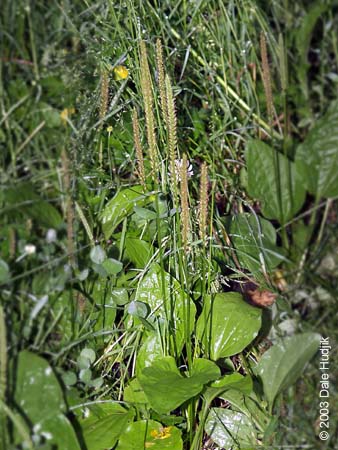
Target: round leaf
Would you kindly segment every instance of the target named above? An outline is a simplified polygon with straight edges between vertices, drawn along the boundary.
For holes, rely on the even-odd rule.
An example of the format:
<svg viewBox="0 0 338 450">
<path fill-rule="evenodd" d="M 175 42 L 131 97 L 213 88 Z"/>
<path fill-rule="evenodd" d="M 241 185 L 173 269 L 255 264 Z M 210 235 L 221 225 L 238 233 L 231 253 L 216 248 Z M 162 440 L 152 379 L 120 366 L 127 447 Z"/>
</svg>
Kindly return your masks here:
<svg viewBox="0 0 338 450">
<path fill-rule="evenodd" d="M 81 351 L 80 355 L 84 357 L 85 358 L 90 359 L 88 360 L 92 363 L 94 363 L 95 359 L 96 359 L 96 355 L 94 350 L 90 348 L 85 348 Z"/>
<path fill-rule="evenodd" d="M 146 448 L 146 449 L 150 448 L 153 450 L 182 450 L 183 444 L 181 437 L 181 433 L 175 426 L 163 427 L 161 423 L 150 420 L 142 420 L 130 424 L 122 435 L 120 439 L 116 450 L 138 450 Z"/>
<path fill-rule="evenodd" d="M 106 254 L 104 250 L 101 246 L 97 245 L 98 246 L 93 247 L 90 252 L 90 258 L 93 263 L 98 264 L 102 264 L 106 259 Z"/>
</svg>

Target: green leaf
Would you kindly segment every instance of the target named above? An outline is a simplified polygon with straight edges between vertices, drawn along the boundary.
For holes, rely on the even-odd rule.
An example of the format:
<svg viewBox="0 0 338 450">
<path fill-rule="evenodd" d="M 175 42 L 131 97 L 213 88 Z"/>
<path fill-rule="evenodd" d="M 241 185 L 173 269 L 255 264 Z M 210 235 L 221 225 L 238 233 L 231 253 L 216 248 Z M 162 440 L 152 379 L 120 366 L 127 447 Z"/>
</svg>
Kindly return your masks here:
<svg viewBox="0 0 338 450">
<path fill-rule="evenodd" d="M 147 398 L 137 378 L 133 378 L 128 384 L 124 391 L 124 401 L 127 402 L 134 403 L 147 404 L 149 403 Z"/>
<path fill-rule="evenodd" d="M 146 367 L 150 366 L 154 360 L 163 357 L 163 354 L 161 338 L 159 333 L 146 333 L 143 338 L 141 346 L 137 353 L 136 374 L 138 374 Z"/>
<path fill-rule="evenodd" d="M 149 312 L 149 307 L 145 303 L 137 301 L 134 301 L 130 302 L 127 309 L 129 314 L 133 316 L 141 318 L 145 318 L 148 316 Z"/>
<path fill-rule="evenodd" d="M 129 302 L 129 298 L 127 289 L 125 288 L 113 288 L 111 292 L 113 302 L 117 305 L 124 305 Z"/>
<path fill-rule="evenodd" d="M 121 437 L 116 450 L 139 450 L 143 449 L 162 450 L 183 450 L 183 443 L 181 437 L 181 433 L 179 429 L 173 426 L 167 427 L 163 427 L 161 423 L 151 420 L 140 420 L 129 425 Z"/>
<path fill-rule="evenodd" d="M 139 376 L 139 382 L 152 408 L 160 414 L 165 414 L 175 409 L 183 403 L 201 392 L 205 384 L 216 379 L 220 376 L 220 371 L 216 364 L 211 361 L 204 359 L 196 359 L 193 364 L 192 372 L 190 377 L 183 377 L 177 368 L 174 357 L 163 357 L 154 361 L 151 366 L 145 368 Z"/>
<path fill-rule="evenodd" d="M 86 384 L 90 383 L 90 382 L 92 378 L 92 371 L 89 369 L 81 369 L 79 373 L 79 378 L 82 382 Z"/>
<path fill-rule="evenodd" d="M 136 206 L 135 205 L 134 210 L 135 214 L 141 218 L 144 219 L 149 220 L 153 220 L 157 218 L 157 216 L 156 212 L 153 211 L 148 209 Z"/>
<path fill-rule="evenodd" d="M 93 349 L 89 348 L 85 348 L 81 351 L 80 355 L 88 359 L 92 365 L 95 361 L 96 357 L 95 351 Z"/>
<path fill-rule="evenodd" d="M 305 16 L 302 17 L 299 28 L 295 30 L 295 48 L 298 51 L 300 58 L 299 62 L 295 66 L 296 71 L 305 99 L 308 100 L 308 84 L 307 73 L 310 66 L 309 61 L 309 49 L 314 28 L 318 20 L 328 8 L 329 4 L 325 4 L 321 2 L 313 2 L 307 9 Z"/>
<path fill-rule="evenodd" d="M 206 432 L 216 444 L 222 448 L 229 449 L 233 449 L 256 448 L 258 442 L 252 422 L 244 414 L 227 409 L 219 408 L 211 408 L 205 424 L 205 430 Z"/>
<path fill-rule="evenodd" d="M 91 249 L 90 253 L 90 257 L 91 261 L 95 264 L 102 264 L 106 259 L 107 258 L 106 253 L 103 248 L 99 245 L 97 245 Z"/>
<path fill-rule="evenodd" d="M 305 333 L 285 338 L 274 345 L 264 353 L 256 368 L 256 372 L 260 377 L 263 383 L 264 392 L 270 405 L 270 409 L 272 409 L 275 398 L 282 390 L 293 384 L 303 371 L 305 366 L 318 349 L 320 341 L 320 335 L 315 333 Z"/>
<path fill-rule="evenodd" d="M 281 263 L 284 258 L 282 254 L 282 250 L 276 246 L 276 231 L 272 224 L 268 221 L 253 214 L 239 214 L 232 217 L 230 231 L 230 235 L 232 242 L 235 247 L 238 258 L 241 265 L 255 274 L 257 272 L 262 271 L 263 263 L 265 267 L 265 271 L 270 271 Z"/>
<path fill-rule="evenodd" d="M 99 218 L 102 224 L 102 228 L 106 239 L 109 239 L 117 227 L 123 220 L 126 217 L 132 213 L 135 206 L 141 206 L 145 204 L 148 199 L 143 193 L 143 189 L 142 186 L 134 186 L 134 187 L 121 190 L 109 201 L 100 215 Z"/>
<path fill-rule="evenodd" d="M 197 323 L 196 335 L 201 342 L 205 351 L 210 354 L 210 358 L 215 360 L 239 353 L 255 339 L 261 326 L 261 309 L 252 306 L 245 302 L 239 293 L 231 292 L 218 294 L 214 298 L 205 297 L 203 309 Z"/>
<path fill-rule="evenodd" d="M 77 439 L 75 432 L 72 426 L 67 417 L 60 413 L 58 414 L 52 415 L 43 420 L 39 424 L 35 424 L 34 429 L 38 434 L 42 435 L 51 446 L 51 448 L 61 448 L 64 450 L 80 450 L 80 446 Z"/>
<path fill-rule="evenodd" d="M 67 386 L 71 386 L 76 384 L 77 382 L 77 377 L 75 373 L 71 371 L 67 371 L 62 374 L 62 379 L 65 385 Z"/>
<path fill-rule="evenodd" d="M 9 268 L 7 264 L 4 260 L 0 259 L 0 284 L 5 283 L 9 280 L 10 276 Z"/>
<path fill-rule="evenodd" d="M 338 167 L 338 101 L 334 101 L 331 105 L 328 111 L 322 118 L 317 121 L 315 126 L 308 134 L 305 140 L 297 149 L 295 160 L 297 169 L 301 177 L 306 188 L 318 199 L 322 197 L 333 197 L 338 195 L 338 179 L 337 175 Z"/>
<path fill-rule="evenodd" d="M 39 196 L 35 191 L 33 186 L 28 183 L 23 183 L 13 188 L 6 189 L 4 193 L 5 201 L 8 206 L 9 214 L 16 216 L 21 220 L 23 214 L 27 217 L 34 219 L 40 225 L 49 228 L 58 228 L 62 222 L 62 218 L 58 210 L 50 203 Z"/>
<path fill-rule="evenodd" d="M 79 450 L 80 448 L 74 431 L 68 420 L 62 413 L 66 408 L 61 388 L 55 375 L 52 369 L 46 360 L 40 357 L 35 354 L 25 350 L 19 353 L 17 364 L 17 370 L 15 392 L 15 399 L 16 403 L 27 419 L 36 433 L 41 434 L 52 444 L 56 444 L 66 450 Z"/>
<path fill-rule="evenodd" d="M 136 301 L 140 301 L 148 305 L 151 310 L 150 316 L 169 327 L 169 318 L 171 326 L 169 330 L 171 337 L 176 340 L 176 344 L 179 352 L 184 345 L 187 319 L 186 314 L 186 307 L 189 301 L 190 315 L 189 319 L 190 323 L 190 332 L 193 332 L 196 308 L 192 300 L 185 294 L 177 280 L 172 277 L 166 272 L 161 277 L 161 270 L 158 266 L 154 266 L 149 272 L 139 283 L 135 298 Z"/>
<path fill-rule="evenodd" d="M 79 422 L 82 430 L 85 443 L 88 450 L 105 450 L 114 447 L 119 437 L 123 432 L 128 424 L 133 418 L 134 414 L 132 410 L 128 410 L 117 403 L 106 402 L 108 403 L 98 403 L 89 407 L 85 418 L 79 418 Z"/>
<path fill-rule="evenodd" d="M 257 425 L 260 430 L 266 430 L 272 417 L 262 408 L 262 400 L 258 398 L 253 391 L 249 396 L 244 394 L 240 390 L 234 389 L 229 389 L 220 394 L 219 397 L 224 400 L 230 402 L 232 410 L 240 412 L 246 415 L 251 421 Z"/>
<path fill-rule="evenodd" d="M 45 418 L 61 411 L 65 411 L 66 408 L 61 387 L 52 369 L 46 360 L 35 354 L 25 350 L 19 353 L 17 367 L 15 398 L 17 404 L 30 419 L 34 424 Z"/>
<path fill-rule="evenodd" d="M 142 269 L 146 266 L 153 254 L 153 247 L 147 242 L 137 238 L 133 238 L 127 237 L 125 243 L 125 249 L 124 254 L 126 258 L 134 264 L 136 268 L 140 268 Z"/>
<path fill-rule="evenodd" d="M 226 391 L 232 389 L 236 389 L 244 393 L 249 394 L 251 393 L 253 386 L 251 377 L 242 375 L 238 373 L 234 373 L 232 374 L 226 375 L 210 384 L 206 389 L 203 394 L 204 397 L 209 404 L 212 400 L 219 396 Z"/>
<path fill-rule="evenodd" d="M 111 275 L 115 275 L 119 273 L 123 268 L 123 266 L 122 262 L 119 261 L 112 258 L 107 258 L 102 264 L 103 268 L 106 270 L 107 274 Z"/>
<path fill-rule="evenodd" d="M 250 140 L 247 146 L 246 155 L 248 174 L 248 192 L 250 196 L 259 200 L 262 204 L 262 211 L 264 216 L 269 219 L 277 219 L 281 224 L 285 224 L 289 220 L 297 213 L 303 204 L 305 199 L 305 190 L 302 185 L 294 164 L 283 155 L 274 150 L 266 144 L 258 140 Z"/>
</svg>

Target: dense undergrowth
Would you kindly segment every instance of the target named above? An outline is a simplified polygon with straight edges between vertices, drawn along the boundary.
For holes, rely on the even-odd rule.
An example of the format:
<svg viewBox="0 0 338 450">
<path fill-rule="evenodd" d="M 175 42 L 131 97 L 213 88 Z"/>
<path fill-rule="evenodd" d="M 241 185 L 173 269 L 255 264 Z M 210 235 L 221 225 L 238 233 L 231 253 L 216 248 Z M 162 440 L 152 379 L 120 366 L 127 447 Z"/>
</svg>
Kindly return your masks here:
<svg viewBox="0 0 338 450">
<path fill-rule="evenodd" d="M 5 1 L 1 11 L 1 121 L 0 344 L 0 449 L 170 449 L 335 448 L 337 401 L 333 364 L 335 358 L 337 282 L 338 111 L 337 88 L 337 5 L 333 2 L 212 1 L 59 1 Z M 321 441 L 318 349 L 321 336 L 331 339 L 331 359 L 329 439 Z"/>
</svg>

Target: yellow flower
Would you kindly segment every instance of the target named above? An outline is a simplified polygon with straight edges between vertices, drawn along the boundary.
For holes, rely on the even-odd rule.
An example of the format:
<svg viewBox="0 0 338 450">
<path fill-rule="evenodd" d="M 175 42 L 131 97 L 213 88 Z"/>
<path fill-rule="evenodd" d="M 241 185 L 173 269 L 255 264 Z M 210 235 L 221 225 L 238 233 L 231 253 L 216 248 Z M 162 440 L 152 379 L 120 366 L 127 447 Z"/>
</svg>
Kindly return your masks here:
<svg viewBox="0 0 338 450">
<path fill-rule="evenodd" d="M 171 435 L 170 430 L 171 432 L 172 426 L 168 426 L 170 427 L 161 427 L 159 431 L 155 430 L 151 430 L 150 434 L 154 439 L 165 439 L 170 437 Z"/>
<path fill-rule="evenodd" d="M 111 125 L 106 128 L 108 129 L 106 129 L 109 134 L 112 133 L 113 129 L 113 128 Z"/>
<path fill-rule="evenodd" d="M 73 108 L 66 108 L 62 110 L 60 114 L 61 121 L 63 125 L 67 125 L 67 121 L 70 116 L 75 113 L 75 109 Z"/>
<path fill-rule="evenodd" d="M 113 69 L 116 81 L 117 80 L 123 80 L 127 78 L 129 74 L 129 73 L 128 69 L 125 66 L 119 65 Z"/>
</svg>

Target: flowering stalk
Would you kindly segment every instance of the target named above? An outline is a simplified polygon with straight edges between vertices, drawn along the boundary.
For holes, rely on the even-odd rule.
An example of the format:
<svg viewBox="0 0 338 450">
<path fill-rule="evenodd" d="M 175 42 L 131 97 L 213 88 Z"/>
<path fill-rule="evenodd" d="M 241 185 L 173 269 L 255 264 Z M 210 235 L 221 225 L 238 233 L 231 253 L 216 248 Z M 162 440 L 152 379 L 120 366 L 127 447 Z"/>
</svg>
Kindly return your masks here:
<svg viewBox="0 0 338 450">
<path fill-rule="evenodd" d="M 188 180 L 187 165 L 188 163 L 186 154 L 184 154 L 182 160 L 182 164 L 180 170 L 180 185 L 181 207 L 181 211 L 182 237 L 182 241 L 183 247 L 186 253 L 188 250 L 188 240 L 190 232 L 189 210 L 188 189 Z"/>
<path fill-rule="evenodd" d="M 105 116 L 106 116 L 108 107 L 109 89 L 109 80 L 108 71 L 106 70 L 102 70 L 101 79 L 100 101 L 100 106 L 99 117 L 101 122 Z"/>
<path fill-rule="evenodd" d="M 138 175 L 140 179 L 141 184 L 145 190 L 146 183 L 145 182 L 145 172 L 143 154 L 140 136 L 138 116 L 137 113 L 136 108 L 134 108 L 133 113 L 132 119 L 133 127 L 133 132 L 135 148 L 136 152 L 137 164 L 137 169 Z"/>
<path fill-rule="evenodd" d="M 199 232 L 200 238 L 204 245 L 206 238 L 207 219 L 208 205 L 208 168 L 206 163 L 204 162 L 201 168 L 200 188 L 199 209 Z"/>
<path fill-rule="evenodd" d="M 146 46 L 144 41 L 141 41 L 140 46 L 140 59 L 141 81 L 141 86 L 145 110 L 145 117 L 147 134 L 147 138 L 149 150 L 149 154 L 150 162 L 152 170 L 152 177 L 154 181 L 157 180 L 158 168 L 158 159 L 156 141 L 155 126 L 155 122 L 153 110 L 153 99 L 152 84 L 148 62 Z"/>
<path fill-rule="evenodd" d="M 162 114 L 164 122 L 167 126 L 168 123 L 167 99 L 168 92 L 166 85 L 166 77 L 164 68 L 163 55 L 161 40 L 157 38 L 156 45 L 156 57 L 158 77 L 158 83 L 160 95 L 160 102 Z"/>
<path fill-rule="evenodd" d="M 74 229 L 73 225 L 74 219 L 74 209 L 72 200 L 70 192 L 71 188 L 71 178 L 70 163 L 69 159 L 65 150 L 63 149 L 61 153 L 61 161 L 63 172 L 63 189 L 66 201 L 65 202 L 65 211 L 67 227 L 67 248 L 68 254 L 69 264 L 74 267 L 75 265 L 75 257 L 74 234 Z"/>
<path fill-rule="evenodd" d="M 166 94 L 167 114 L 168 145 L 169 155 L 169 168 L 171 176 L 170 177 L 171 190 L 173 195 L 174 205 L 177 201 L 178 189 L 178 180 L 176 168 L 177 154 L 177 121 L 175 107 L 175 101 L 172 93 L 172 89 L 170 80 L 168 74 L 165 79 Z"/>
<path fill-rule="evenodd" d="M 262 63 L 262 75 L 264 88 L 266 99 L 267 109 L 269 120 L 270 126 L 273 121 L 273 110 L 274 110 L 271 84 L 270 69 L 268 59 L 266 40 L 264 33 L 261 33 L 260 40 L 261 57 Z"/>
</svg>

